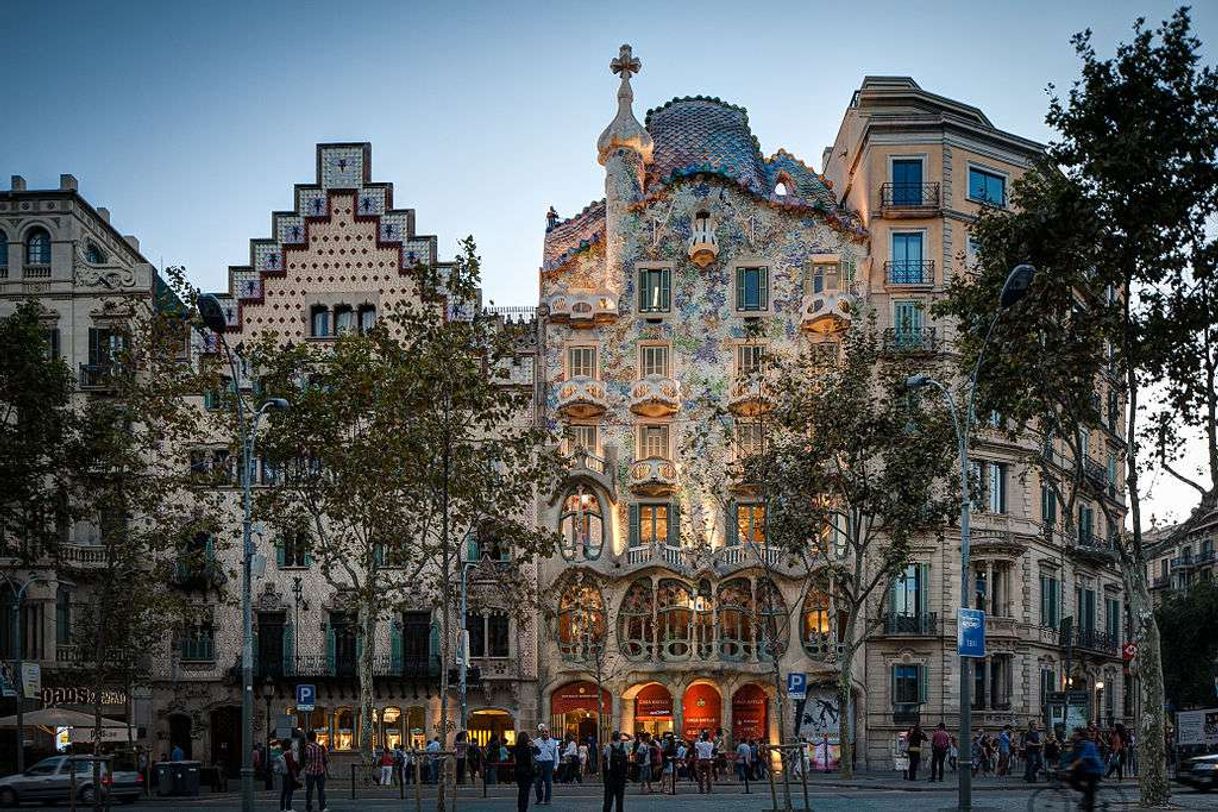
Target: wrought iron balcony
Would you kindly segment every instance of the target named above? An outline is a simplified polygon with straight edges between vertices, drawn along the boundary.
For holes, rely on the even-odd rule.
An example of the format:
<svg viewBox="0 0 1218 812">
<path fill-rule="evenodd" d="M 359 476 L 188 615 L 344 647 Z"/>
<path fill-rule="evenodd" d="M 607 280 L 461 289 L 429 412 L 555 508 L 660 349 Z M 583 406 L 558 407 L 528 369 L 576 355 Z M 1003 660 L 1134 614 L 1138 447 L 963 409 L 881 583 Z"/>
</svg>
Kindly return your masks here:
<svg viewBox="0 0 1218 812">
<path fill-rule="evenodd" d="M 890 260 L 884 262 L 884 267 L 886 284 L 890 286 L 924 286 L 928 287 L 934 285 L 934 276 L 935 264 L 934 260 Z"/>
<path fill-rule="evenodd" d="M 558 385 L 557 406 L 558 410 L 563 416 L 583 419 L 600 416 L 607 410 L 608 406 L 605 386 L 601 381 L 585 376 L 577 376 Z"/>
<path fill-rule="evenodd" d="M 1115 543 L 1111 537 L 1103 537 L 1080 529 L 1075 536 L 1072 547 L 1074 551 L 1089 554 L 1111 557 L 1115 555 Z"/>
<path fill-rule="evenodd" d="M 651 496 L 667 495 L 673 493 L 677 486 L 677 469 L 675 463 L 668 459 L 657 457 L 650 457 L 634 462 L 630 467 L 630 481 L 631 489 L 636 493 Z"/>
<path fill-rule="evenodd" d="M 884 634 L 894 636 L 937 636 L 939 632 L 937 613 L 908 614 L 889 612 L 884 615 Z"/>
<path fill-rule="evenodd" d="M 673 379 L 658 375 L 649 375 L 633 384 L 630 399 L 630 408 L 632 412 L 649 417 L 660 417 L 672 415 L 679 409 L 681 398 L 680 384 Z"/>
<path fill-rule="evenodd" d="M 116 383 L 116 379 L 121 370 L 120 365 L 113 363 L 104 363 L 100 364 L 80 364 L 79 371 L 79 389 L 90 391 L 99 391 L 113 389 Z"/>
<path fill-rule="evenodd" d="M 940 184 L 936 182 L 926 183 L 885 183 L 881 185 L 880 208 L 883 216 L 921 216 L 928 212 L 922 210 L 937 210 L 940 205 Z"/>
<path fill-rule="evenodd" d="M 255 658 L 254 666 L 256 679 L 301 678 L 354 678 L 358 675 L 359 661 L 356 656 L 336 656 L 332 654 L 302 654 L 294 656 L 290 652 L 281 657 L 263 659 Z M 440 659 L 437 655 L 409 656 L 384 654 L 373 656 L 372 669 L 373 677 L 420 679 L 438 679 L 440 672 Z M 234 669 L 239 673 L 240 667 L 240 656 Z"/>
<path fill-rule="evenodd" d="M 1084 459 L 1083 471 L 1085 480 L 1095 488 L 1101 491 L 1108 487 L 1108 479 L 1107 470 L 1104 465 L 1090 458 Z"/>
<path fill-rule="evenodd" d="M 883 335 L 884 348 L 887 352 L 916 353 L 934 353 L 937 349 L 937 337 L 936 328 L 930 327 L 890 328 L 885 329 Z"/>
<path fill-rule="evenodd" d="M 1170 561 L 1170 569 L 1174 571 L 1188 569 L 1192 568 L 1197 562 L 1190 556 L 1173 557 Z"/>
<path fill-rule="evenodd" d="M 1119 647 L 1119 639 L 1105 631 L 1094 629 L 1088 629 L 1075 626 L 1071 628 L 1070 644 L 1075 647 L 1116 657 Z"/>
<path fill-rule="evenodd" d="M 188 555 L 181 558 L 175 563 L 172 578 L 172 585 L 187 591 L 205 591 L 212 588 L 219 589 L 227 582 L 227 576 L 219 562 L 210 556 L 204 557 L 197 555 Z"/>
<path fill-rule="evenodd" d="M 843 330 L 849 327 L 858 304 L 860 287 L 856 282 L 849 282 L 843 287 L 825 285 L 824 289 L 806 294 L 802 300 L 801 322 L 804 329 L 814 332 L 829 334 Z"/>
<path fill-rule="evenodd" d="M 1170 576 L 1161 575 L 1154 578 L 1151 584 L 1151 589 L 1164 589 L 1169 587 L 1170 583 Z"/>
</svg>

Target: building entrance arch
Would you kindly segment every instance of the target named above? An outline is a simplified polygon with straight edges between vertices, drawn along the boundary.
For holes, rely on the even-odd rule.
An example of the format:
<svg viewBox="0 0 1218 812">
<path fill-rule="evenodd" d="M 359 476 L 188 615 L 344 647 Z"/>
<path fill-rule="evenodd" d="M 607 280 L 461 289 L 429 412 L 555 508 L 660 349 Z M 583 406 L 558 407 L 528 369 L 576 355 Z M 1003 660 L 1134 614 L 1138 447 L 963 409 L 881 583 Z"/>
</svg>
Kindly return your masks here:
<svg viewBox="0 0 1218 812">
<path fill-rule="evenodd" d="M 567 683 L 554 689 L 550 698 L 551 730 L 556 737 L 564 738 L 568 735 L 574 736 L 581 742 L 592 736 L 599 744 L 608 741 L 612 716 L 612 697 L 607 690 L 601 689 L 601 703 L 598 709 L 596 699 L 596 684 L 590 681 L 580 680 Z"/>
<path fill-rule="evenodd" d="M 645 731 L 654 735 L 661 735 L 674 729 L 674 705 L 672 695 L 668 688 L 657 682 L 651 682 L 628 689 L 626 699 L 633 699 L 633 731 L 627 731 L 636 733 Z"/>
<path fill-rule="evenodd" d="M 469 715 L 468 732 L 470 740 L 477 742 L 481 747 L 485 747 L 492 737 L 496 737 L 507 746 L 515 743 L 515 727 L 513 715 L 507 710 L 496 708 L 484 708 L 471 711 Z"/>
</svg>

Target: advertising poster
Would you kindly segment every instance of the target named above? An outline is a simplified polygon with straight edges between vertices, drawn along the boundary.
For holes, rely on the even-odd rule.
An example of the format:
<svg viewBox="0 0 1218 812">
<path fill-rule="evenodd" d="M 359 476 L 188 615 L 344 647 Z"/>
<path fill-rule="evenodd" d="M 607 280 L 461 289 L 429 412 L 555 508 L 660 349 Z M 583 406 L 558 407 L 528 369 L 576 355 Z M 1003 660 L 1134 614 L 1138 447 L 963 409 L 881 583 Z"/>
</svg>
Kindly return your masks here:
<svg viewBox="0 0 1218 812">
<path fill-rule="evenodd" d="M 821 771 L 836 769 L 840 763 L 840 705 L 837 693 L 834 689 L 809 687 L 805 702 L 796 704 L 799 715 L 799 735 L 810 743 L 809 749 L 812 762 L 812 769 Z"/>
<path fill-rule="evenodd" d="M 1218 708 L 1211 708 L 1194 711 L 1182 711 L 1177 714 L 1177 744 L 1181 746 L 1218 746 Z"/>
</svg>

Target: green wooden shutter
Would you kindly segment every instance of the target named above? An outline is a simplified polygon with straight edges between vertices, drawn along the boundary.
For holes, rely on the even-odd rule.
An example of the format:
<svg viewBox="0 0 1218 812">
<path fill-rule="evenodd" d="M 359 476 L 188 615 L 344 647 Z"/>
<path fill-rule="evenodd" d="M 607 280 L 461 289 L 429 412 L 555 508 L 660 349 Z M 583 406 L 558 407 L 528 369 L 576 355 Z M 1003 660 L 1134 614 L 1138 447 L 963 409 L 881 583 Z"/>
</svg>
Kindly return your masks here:
<svg viewBox="0 0 1218 812">
<path fill-rule="evenodd" d="M 894 706 L 898 704 L 897 683 L 897 666 L 893 664 L 890 668 L 890 704 Z"/>
<path fill-rule="evenodd" d="M 390 622 L 391 669 L 395 673 L 401 673 L 403 665 L 403 642 L 401 626 L 398 622 Z"/>
<path fill-rule="evenodd" d="M 639 546 L 641 537 L 640 526 L 639 506 L 636 502 L 628 505 L 629 525 L 629 547 L 635 547 Z"/>
<path fill-rule="evenodd" d="M 758 303 L 759 309 L 764 310 L 768 308 L 768 267 L 762 267 L 757 270 L 758 282 Z"/>
<path fill-rule="evenodd" d="M 285 622 L 283 629 L 282 658 L 282 666 L 284 675 L 293 675 L 295 672 L 293 655 L 294 647 L 294 626 L 289 622 Z"/>
<path fill-rule="evenodd" d="M 662 288 L 661 299 L 661 305 L 663 310 L 667 311 L 671 309 L 671 277 L 672 273 L 671 269 L 665 269 L 660 272 Z"/>
<path fill-rule="evenodd" d="M 430 629 L 429 644 L 429 672 L 434 671 L 438 676 L 441 653 L 440 629 L 437 623 L 433 622 Z"/>
<path fill-rule="evenodd" d="M 739 531 L 737 513 L 737 504 L 736 500 L 730 500 L 727 507 L 725 534 L 725 544 L 728 546 L 738 546 L 739 542 Z"/>
<path fill-rule="evenodd" d="M 336 639 L 334 626 L 327 622 L 325 627 L 327 650 L 327 673 L 332 674 L 335 672 L 336 655 Z"/>
<path fill-rule="evenodd" d="M 679 547 L 681 545 L 680 534 L 680 503 L 673 501 L 669 506 L 668 529 L 668 537 L 667 542 L 669 546 Z"/>
<path fill-rule="evenodd" d="M 281 569 L 285 567 L 286 556 L 285 543 L 284 537 L 280 536 L 280 537 L 275 544 L 276 554 L 276 559 L 277 567 Z"/>
<path fill-rule="evenodd" d="M 743 310 L 745 306 L 745 268 L 736 268 L 736 310 Z"/>
<path fill-rule="evenodd" d="M 384 565 L 384 544 L 376 543 L 373 547 L 373 559 L 374 565 L 379 567 Z"/>
<path fill-rule="evenodd" d="M 927 704 L 928 680 L 928 669 L 926 665 L 917 665 L 918 691 L 918 699 L 921 704 Z"/>
<path fill-rule="evenodd" d="M 479 561 L 481 557 L 479 547 L 478 539 L 476 533 L 472 532 L 467 534 L 466 543 L 466 561 Z"/>
<path fill-rule="evenodd" d="M 916 597 L 916 612 L 920 615 L 929 613 L 929 586 L 930 582 L 929 577 L 929 564 L 923 563 L 918 565 L 917 575 L 918 579 Z"/>
</svg>

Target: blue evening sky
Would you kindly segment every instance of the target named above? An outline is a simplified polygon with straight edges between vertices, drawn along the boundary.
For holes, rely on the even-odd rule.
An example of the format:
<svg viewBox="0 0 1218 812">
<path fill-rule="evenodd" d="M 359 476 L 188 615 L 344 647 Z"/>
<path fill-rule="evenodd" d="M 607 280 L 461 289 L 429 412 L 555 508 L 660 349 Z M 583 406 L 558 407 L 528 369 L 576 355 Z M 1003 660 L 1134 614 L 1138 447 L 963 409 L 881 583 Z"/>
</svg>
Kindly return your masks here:
<svg viewBox="0 0 1218 812">
<path fill-rule="evenodd" d="M 412 2 L 64 2 L 5 3 L 0 75 L 6 76 L 6 114 L 0 118 L 0 178 L 23 174 L 32 188 L 57 187 L 59 172 L 74 173 L 87 200 L 110 209 L 117 229 L 139 236 L 145 255 L 157 265 L 183 264 L 204 289 L 224 288 L 226 267 L 247 262 L 249 238 L 268 235 L 271 211 L 292 207 L 292 183 L 313 181 L 315 142 L 372 141 L 374 180 L 394 182 L 396 205 L 416 208 L 419 231 L 438 235 L 442 256 L 451 256 L 461 235 L 475 234 L 483 258 L 486 297 L 500 304 L 535 304 L 546 208 L 553 204 L 565 218 L 604 193 L 594 142 L 614 111 L 616 84 L 606 64 L 629 41 L 645 67 L 634 83 L 637 116 L 677 95 L 708 94 L 745 106 L 766 155 L 783 146 L 819 169 L 822 149 L 833 141 L 845 107 L 865 74 L 910 74 L 926 89 L 977 105 L 1000 127 L 1043 141 L 1047 83 L 1067 87 L 1078 67 L 1068 37 L 1089 26 L 1105 54 L 1140 14 L 1156 23 L 1171 13 L 1174 3 L 1113 0 L 1078 2 L 789 2 L 422 3 Z M 1194 3 L 1194 23 L 1211 59 L 1218 36 L 1218 3 Z"/>
</svg>

